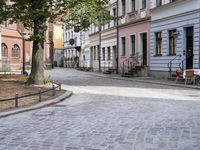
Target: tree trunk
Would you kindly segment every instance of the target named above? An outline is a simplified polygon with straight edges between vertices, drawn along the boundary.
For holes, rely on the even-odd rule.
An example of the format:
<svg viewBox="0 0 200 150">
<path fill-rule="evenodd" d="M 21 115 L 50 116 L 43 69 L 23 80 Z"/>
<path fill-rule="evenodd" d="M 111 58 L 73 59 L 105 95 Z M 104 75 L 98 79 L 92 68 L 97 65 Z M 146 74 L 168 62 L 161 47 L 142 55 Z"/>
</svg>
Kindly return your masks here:
<svg viewBox="0 0 200 150">
<path fill-rule="evenodd" d="M 44 64 L 43 60 L 44 50 L 44 35 L 46 28 L 46 22 L 42 19 L 38 19 L 34 21 L 34 32 L 33 36 L 36 37 L 40 37 L 33 40 L 33 47 L 32 60 L 32 64 L 31 73 L 28 80 L 28 84 L 34 84 L 39 85 L 43 84 L 44 74 Z"/>
</svg>

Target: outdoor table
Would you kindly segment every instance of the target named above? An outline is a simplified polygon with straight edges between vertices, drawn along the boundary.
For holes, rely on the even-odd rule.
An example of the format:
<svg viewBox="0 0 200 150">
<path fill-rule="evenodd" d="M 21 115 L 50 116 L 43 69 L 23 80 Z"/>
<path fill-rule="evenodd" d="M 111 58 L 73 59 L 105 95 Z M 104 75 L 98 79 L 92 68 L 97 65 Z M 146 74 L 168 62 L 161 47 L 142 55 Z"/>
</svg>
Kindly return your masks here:
<svg viewBox="0 0 200 150">
<path fill-rule="evenodd" d="M 194 76 L 200 77 L 200 69 L 186 69 L 188 70 L 184 70 L 183 75 L 184 80 L 185 79 L 186 71 L 193 71 L 194 72 Z"/>
</svg>

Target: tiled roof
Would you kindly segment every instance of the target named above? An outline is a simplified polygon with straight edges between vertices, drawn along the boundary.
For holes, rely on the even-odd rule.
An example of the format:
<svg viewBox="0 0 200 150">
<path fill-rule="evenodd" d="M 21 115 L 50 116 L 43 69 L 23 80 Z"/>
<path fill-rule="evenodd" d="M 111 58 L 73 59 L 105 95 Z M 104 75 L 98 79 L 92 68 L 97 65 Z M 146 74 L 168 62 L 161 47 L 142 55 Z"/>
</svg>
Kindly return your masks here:
<svg viewBox="0 0 200 150">
<path fill-rule="evenodd" d="M 13 37 L 22 38 L 22 37 L 18 31 L 16 30 L 5 28 L 3 28 L 1 32 L 2 34 L 2 36 L 6 36 Z"/>
</svg>

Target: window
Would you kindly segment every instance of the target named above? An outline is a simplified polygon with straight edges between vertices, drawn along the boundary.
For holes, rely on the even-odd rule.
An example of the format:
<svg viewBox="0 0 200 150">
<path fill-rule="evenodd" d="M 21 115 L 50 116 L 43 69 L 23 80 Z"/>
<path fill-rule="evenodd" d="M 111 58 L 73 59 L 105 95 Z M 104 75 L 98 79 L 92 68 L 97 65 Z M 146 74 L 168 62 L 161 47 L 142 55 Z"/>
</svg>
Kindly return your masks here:
<svg viewBox="0 0 200 150">
<path fill-rule="evenodd" d="M 126 0 L 122 0 L 122 16 L 125 16 L 126 12 Z"/>
<path fill-rule="evenodd" d="M 105 60 L 105 48 L 102 49 L 102 56 L 103 54 L 102 59 L 103 60 Z"/>
<path fill-rule="evenodd" d="M 161 6 L 162 4 L 162 0 L 156 0 L 156 6 Z"/>
<path fill-rule="evenodd" d="M 136 55 L 135 54 L 135 35 L 131 35 L 131 48 L 132 56 Z"/>
<path fill-rule="evenodd" d="M 126 52 L 126 38 L 124 37 L 121 38 L 122 44 L 122 56 L 125 56 Z"/>
<path fill-rule="evenodd" d="M 97 60 L 99 60 L 100 52 L 100 46 L 98 44 L 97 49 Z"/>
<path fill-rule="evenodd" d="M 145 9 L 146 7 L 146 0 L 142 0 L 142 9 Z"/>
<path fill-rule="evenodd" d="M 2 46 L 2 50 L 1 55 L 3 57 L 8 57 L 8 49 L 5 43 L 1 43 L 3 44 L 0 46 Z"/>
<path fill-rule="evenodd" d="M 97 57 L 96 52 L 96 46 L 94 46 L 94 60 L 96 60 L 96 55 Z"/>
<path fill-rule="evenodd" d="M 113 16 L 116 17 L 117 17 L 117 15 L 116 8 L 113 8 Z M 118 25 L 117 24 L 117 19 L 115 17 L 114 22 L 114 26 Z"/>
<path fill-rule="evenodd" d="M 176 29 L 174 30 L 170 30 L 169 33 L 169 55 L 176 55 Z"/>
<path fill-rule="evenodd" d="M 162 34 L 163 33 L 159 32 L 155 34 L 156 38 L 156 54 L 157 56 L 161 56 L 162 54 Z"/>
<path fill-rule="evenodd" d="M 16 44 L 15 44 L 12 49 L 12 57 L 17 58 L 19 58 L 19 54 L 20 50 L 19 46 Z"/>
<path fill-rule="evenodd" d="M 133 13 L 136 9 L 135 4 L 135 0 L 131 0 L 131 9 Z"/>
<path fill-rule="evenodd" d="M 108 47 L 107 52 L 107 59 L 110 60 L 111 60 L 111 51 L 110 47 Z"/>
</svg>

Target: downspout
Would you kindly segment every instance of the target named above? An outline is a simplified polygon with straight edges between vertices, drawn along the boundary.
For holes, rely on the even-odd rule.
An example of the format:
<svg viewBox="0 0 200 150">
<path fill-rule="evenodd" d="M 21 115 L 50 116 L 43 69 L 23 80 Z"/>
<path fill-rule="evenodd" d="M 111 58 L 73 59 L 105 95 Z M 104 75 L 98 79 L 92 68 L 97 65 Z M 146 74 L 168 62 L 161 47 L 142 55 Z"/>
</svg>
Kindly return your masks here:
<svg viewBox="0 0 200 150">
<path fill-rule="evenodd" d="M 120 73 L 119 72 L 119 0 L 117 0 L 117 39 L 116 50 L 117 48 L 116 53 L 117 57 L 116 58 L 117 65 L 116 66 L 116 74 Z"/>
</svg>

